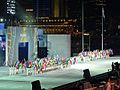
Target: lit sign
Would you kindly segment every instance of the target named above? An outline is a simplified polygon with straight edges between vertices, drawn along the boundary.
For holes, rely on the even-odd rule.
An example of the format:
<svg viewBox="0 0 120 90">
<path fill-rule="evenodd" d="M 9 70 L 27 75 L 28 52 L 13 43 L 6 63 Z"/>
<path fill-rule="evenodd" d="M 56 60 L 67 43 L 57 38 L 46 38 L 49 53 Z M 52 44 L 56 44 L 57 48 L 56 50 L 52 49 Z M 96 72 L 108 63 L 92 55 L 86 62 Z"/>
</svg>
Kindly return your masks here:
<svg viewBox="0 0 120 90">
<path fill-rule="evenodd" d="M 14 15 L 15 13 L 15 0 L 7 0 L 7 13 L 10 14 Z"/>
</svg>

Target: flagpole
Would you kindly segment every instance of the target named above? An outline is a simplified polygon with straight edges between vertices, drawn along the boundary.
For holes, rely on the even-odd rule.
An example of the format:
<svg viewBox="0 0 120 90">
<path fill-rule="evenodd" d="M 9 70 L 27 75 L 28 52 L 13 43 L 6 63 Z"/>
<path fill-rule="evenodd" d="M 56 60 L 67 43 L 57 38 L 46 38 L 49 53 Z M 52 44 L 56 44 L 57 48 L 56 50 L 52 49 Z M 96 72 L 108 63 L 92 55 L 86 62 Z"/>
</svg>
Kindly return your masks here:
<svg viewBox="0 0 120 90">
<path fill-rule="evenodd" d="M 102 39 L 102 51 L 104 48 L 104 32 L 103 34 L 104 28 L 104 9 L 102 5 L 102 35 L 101 33 Z"/>
<path fill-rule="evenodd" d="M 84 50 L 84 0 L 82 0 L 82 50 Z"/>
</svg>

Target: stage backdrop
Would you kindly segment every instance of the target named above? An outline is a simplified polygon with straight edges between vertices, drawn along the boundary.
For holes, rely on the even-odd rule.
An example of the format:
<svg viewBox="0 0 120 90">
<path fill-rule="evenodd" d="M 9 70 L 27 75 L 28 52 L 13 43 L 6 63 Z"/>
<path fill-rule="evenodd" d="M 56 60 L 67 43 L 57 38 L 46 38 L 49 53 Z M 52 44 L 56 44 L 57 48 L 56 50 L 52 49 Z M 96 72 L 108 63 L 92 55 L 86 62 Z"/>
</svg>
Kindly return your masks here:
<svg viewBox="0 0 120 90">
<path fill-rule="evenodd" d="M 48 57 L 51 56 L 62 57 L 67 58 L 65 57 L 70 57 L 71 55 L 71 36 L 70 35 L 62 34 L 48 34 L 47 36 L 47 40 L 48 46 L 47 44 L 48 52 Z"/>
<path fill-rule="evenodd" d="M 8 27 L 6 31 L 6 65 L 14 65 L 15 63 L 18 59 L 22 59 L 24 58 L 30 60 L 34 58 L 33 55 L 34 57 L 34 55 L 37 51 L 37 28 L 23 27 Z M 24 51 L 25 49 L 25 53 Z"/>
</svg>

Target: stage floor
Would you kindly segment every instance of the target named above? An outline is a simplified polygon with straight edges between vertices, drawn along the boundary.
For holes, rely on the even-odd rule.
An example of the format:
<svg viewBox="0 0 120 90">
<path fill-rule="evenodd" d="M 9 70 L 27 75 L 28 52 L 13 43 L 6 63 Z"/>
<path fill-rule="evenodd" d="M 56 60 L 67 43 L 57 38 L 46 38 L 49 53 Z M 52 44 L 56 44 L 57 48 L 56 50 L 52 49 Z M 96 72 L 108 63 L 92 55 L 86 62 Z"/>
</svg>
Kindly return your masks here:
<svg viewBox="0 0 120 90">
<path fill-rule="evenodd" d="M 28 76 L 21 74 L 13 75 L 9 75 L 9 68 L 7 67 L 0 67 L 0 90 L 32 90 L 32 86 L 31 82 L 36 80 L 40 80 L 41 86 L 41 87 L 46 89 L 55 87 L 72 82 L 83 79 L 83 70 L 85 69 L 89 69 L 91 74 L 91 76 L 93 76 L 104 73 L 108 71 L 108 69 L 111 69 L 111 66 L 112 62 L 119 62 L 120 64 L 120 57 L 110 57 L 106 59 L 100 59 L 93 61 L 79 63 L 66 68 L 52 71 L 46 72 L 45 72 L 41 75 L 35 75 L 37 76 L 31 75 L 33 76 Z"/>
</svg>

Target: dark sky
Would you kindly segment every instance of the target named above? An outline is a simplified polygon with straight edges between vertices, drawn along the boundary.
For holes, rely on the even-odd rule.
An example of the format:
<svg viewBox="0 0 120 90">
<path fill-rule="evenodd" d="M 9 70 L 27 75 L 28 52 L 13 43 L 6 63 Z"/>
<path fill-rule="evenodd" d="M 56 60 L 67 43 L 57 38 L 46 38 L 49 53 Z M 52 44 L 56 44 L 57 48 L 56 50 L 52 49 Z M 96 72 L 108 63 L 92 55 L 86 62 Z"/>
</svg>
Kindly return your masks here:
<svg viewBox="0 0 120 90">
<path fill-rule="evenodd" d="M 108 13 L 109 11 L 109 15 L 115 16 L 119 16 L 120 14 L 120 9 L 119 11 L 120 7 L 120 0 L 106 0 L 107 4 L 106 8 L 107 10 Z M 22 6 L 28 7 L 28 8 L 32 6 L 32 0 L 24 0 L 26 1 L 22 0 L 17 0 L 15 1 L 20 3 L 18 4 L 24 5 Z M 74 0 L 74 2 L 77 2 L 79 0 Z M 78 5 L 71 5 L 75 7 L 76 6 Z M 72 0 L 67 0 L 70 1 Z M 75 4 L 77 3 L 72 3 Z M 79 4 L 79 3 L 78 2 L 78 4 Z M 90 8 L 90 7 L 89 6 L 89 8 Z M 89 12 L 89 11 L 88 10 L 88 12 Z"/>
<path fill-rule="evenodd" d="M 108 11 L 110 15 L 113 16 L 120 16 L 120 0 L 107 0 L 107 13 Z"/>
</svg>

